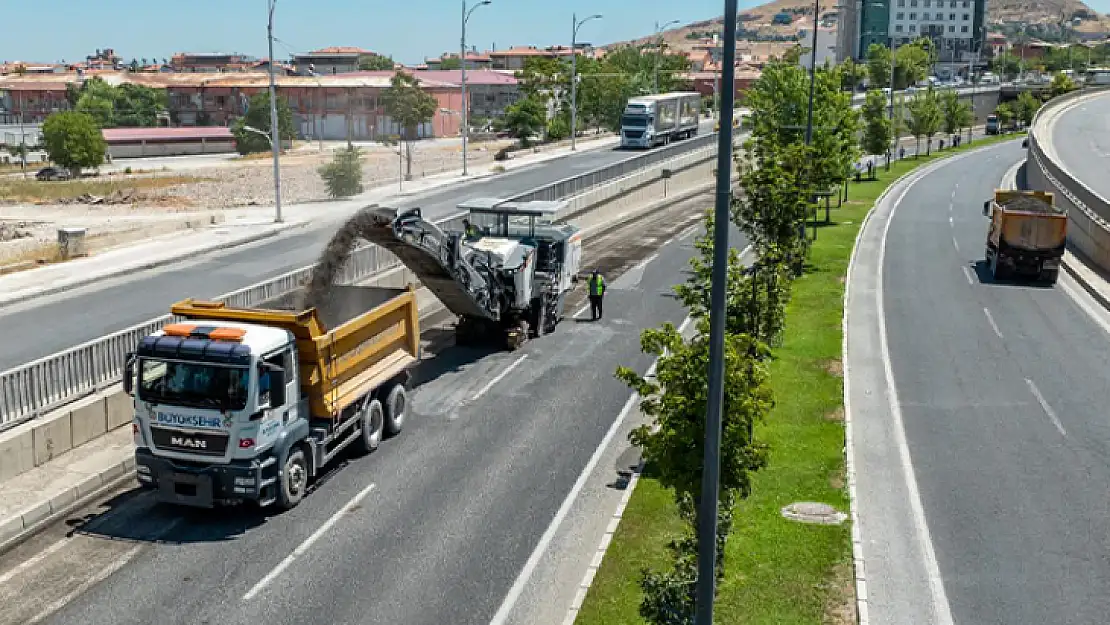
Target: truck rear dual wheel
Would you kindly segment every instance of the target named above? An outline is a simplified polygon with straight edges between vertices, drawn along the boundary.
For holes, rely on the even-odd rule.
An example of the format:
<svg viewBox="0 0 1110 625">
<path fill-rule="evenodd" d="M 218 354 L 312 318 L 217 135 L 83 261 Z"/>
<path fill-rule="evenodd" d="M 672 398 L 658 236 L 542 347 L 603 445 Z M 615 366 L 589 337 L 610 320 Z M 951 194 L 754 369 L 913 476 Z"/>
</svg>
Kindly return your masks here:
<svg viewBox="0 0 1110 625">
<path fill-rule="evenodd" d="M 368 401 L 362 410 L 361 436 L 354 444 L 357 452 L 364 455 L 373 452 L 379 447 L 384 435 L 385 427 L 385 413 L 382 403 L 376 397 Z"/>
<path fill-rule="evenodd" d="M 384 420 L 385 434 L 388 436 L 395 436 L 401 432 L 404 424 L 407 410 L 407 394 L 403 384 L 397 383 L 392 386 L 386 396 L 385 403 Z"/>
</svg>

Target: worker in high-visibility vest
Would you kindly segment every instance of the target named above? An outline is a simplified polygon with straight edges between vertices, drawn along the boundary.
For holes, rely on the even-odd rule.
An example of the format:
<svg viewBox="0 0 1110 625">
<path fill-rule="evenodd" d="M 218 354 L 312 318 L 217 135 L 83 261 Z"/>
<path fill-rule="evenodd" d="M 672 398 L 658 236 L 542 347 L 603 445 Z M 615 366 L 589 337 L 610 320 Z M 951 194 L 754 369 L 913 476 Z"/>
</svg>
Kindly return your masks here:
<svg viewBox="0 0 1110 625">
<path fill-rule="evenodd" d="M 481 238 L 481 234 L 477 227 L 470 223 L 469 220 L 464 219 L 462 223 L 464 228 L 464 236 L 469 239 L 476 239 Z"/>
<path fill-rule="evenodd" d="M 601 318 L 603 313 L 603 298 L 605 290 L 605 282 L 603 277 L 595 268 L 591 274 L 587 284 L 592 317 L 595 321 Z"/>
</svg>

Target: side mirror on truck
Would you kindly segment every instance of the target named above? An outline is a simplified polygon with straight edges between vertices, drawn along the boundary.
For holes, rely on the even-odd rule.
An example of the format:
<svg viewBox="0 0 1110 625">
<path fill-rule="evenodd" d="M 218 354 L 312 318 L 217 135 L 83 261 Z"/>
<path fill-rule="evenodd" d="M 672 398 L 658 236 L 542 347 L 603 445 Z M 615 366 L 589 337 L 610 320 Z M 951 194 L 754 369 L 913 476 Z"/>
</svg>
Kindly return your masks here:
<svg viewBox="0 0 1110 625">
<path fill-rule="evenodd" d="M 260 372 L 260 377 L 265 376 L 268 382 L 269 390 L 269 408 L 274 409 L 282 407 L 286 402 L 285 371 L 282 367 L 269 363 L 263 363 Z"/>
<path fill-rule="evenodd" d="M 133 390 L 135 371 L 134 365 L 136 360 L 134 352 L 128 352 L 125 357 L 125 368 L 123 378 L 123 387 L 126 394 L 133 396 Z"/>
<path fill-rule="evenodd" d="M 990 212 L 990 202 L 989 200 L 984 202 L 983 209 L 983 215 L 985 216 L 989 216 Z"/>
</svg>

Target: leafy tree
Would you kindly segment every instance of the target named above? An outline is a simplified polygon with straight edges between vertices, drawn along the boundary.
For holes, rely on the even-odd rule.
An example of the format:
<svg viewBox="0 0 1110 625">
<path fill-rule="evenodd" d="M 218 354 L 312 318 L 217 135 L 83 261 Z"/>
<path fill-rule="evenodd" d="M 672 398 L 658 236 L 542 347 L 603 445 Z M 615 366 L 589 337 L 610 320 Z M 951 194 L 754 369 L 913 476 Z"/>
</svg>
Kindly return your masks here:
<svg viewBox="0 0 1110 625">
<path fill-rule="evenodd" d="M 264 90 L 251 97 L 246 115 L 234 121 L 231 128 L 236 141 L 237 150 L 241 154 L 247 154 L 265 152 L 272 149 L 268 138 L 271 133 L 270 102 L 269 90 Z M 295 134 L 291 111 L 286 100 L 278 95 L 277 104 L 279 138 L 283 142 L 291 139 Z M 246 129 L 249 127 L 262 132 L 265 136 Z"/>
<path fill-rule="evenodd" d="M 1050 85 L 1050 89 L 1051 97 L 1056 97 L 1067 93 L 1073 91 L 1077 88 L 1073 80 L 1061 71 L 1060 73 L 1055 74 Z"/>
<path fill-rule="evenodd" d="M 47 117 L 42 126 L 42 140 L 47 153 L 51 161 L 70 170 L 74 175 L 78 175 L 82 168 L 97 167 L 103 162 L 107 147 L 101 131 L 92 117 L 85 113 L 73 111 L 54 113 Z"/>
<path fill-rule="evenodd" d="M 115 127 L 115 123 L 114 110 L 112 101 L 100 95 L 92 93 L 86 93 L 79 98 L 76 108 L 76 110 L 90 116 L 95 122 L 99 128 L 111 128 Z"/>
<path fill-rule="evenodd" d="M 455 57 L 446 57 L 441 59 L 440 64 L 440 69 L 445 70 L 456 70 L 461 69 L 461 62 L 459 58 Z"/>
<path fill-rule="evenodd" d="M 539 134 L 544 130 L 546 119 L 546 111 L 544 105 L 534 97 L 525 97 L 508 107 L 500 123 L 514 138 L 518 139 L 523 147 L 529 147 L 531 143 L 531 138 Z"/>
<path fill-rule="evenodd" d="M 868 69 L 867 65 L 857 63 L 849 57 L 837 68 L 840 70 L 842 89 L 853 92 L 864 82 L 868 74 Z"/>
<path fill-rule="evenodd" d="M 996 106 L 995 113 L 998 117 L 1000 126 L 1004 128 L 1010 126 L 1015 118 L 1015 114 L 1013 108 L 1007 103 L 1003 103 Z"/>
<path fill-rule="evenodd" d="M 900 90 L 924 80 L 932 66 L 935 55 L 932 49 L 931 42 L 927 39 L 920 39 L 912 43 L 898 47 L 895 52 L 895 75 L 894 79 L 895 89 Z"/>
<path fill-rule="evenodd" d="M 559 114 L 547 121 L 546 130 L 546 136 L 549 141 L 559 141 L 570 137 L 570 128 L 569 115 L 565 114 Z"/>
<path fill-rule="evenodd" d="M 524 97 L 531 98 L 545 104 L 553 97 L 559 97 L 559 94 L 569 86 L 570 66 L 559 59 L 548 57 L 529 57 L 525 62 L 523 68 L 516 73 L 520 91 Z"/>
<path fill-rule="evenodd" d="M 891 50 L 882 44 L 871 44 L 868 49 L 867 58 L 867 73 L 869 77 L 870 87 L 878 89 L 889 86 L 891 79 Z"/>
<path fill-rule="evenodd" d="M 1040 100 L 1028 92 L 1022 92 L 1018 98 L 1014 106 L 1014 112 L 1016 117 L 1023 125 L 1028 126 L 1031 124 L 1034 117 L 1041 106 Z"/>
<path fill-rule="evenodd" d="M 391 86 L 382 93 L 382 100 L 386 113 L 402 128 L 402 139 L 406 144 L 406 179 L 411 179 L 412 141 L 417 137 L 417 128 L 433 119 L 438 103 L 435 97 L 420 88 L 418 78 L 398 70 L 391 80 Z"/>
<path fill-rule="evenodd" d="M 373 54 L 361 56 L 358 61 L 360 71 L 394 71 L 395 63 L 392 57 Z"/>
<path fill-rule="evenodd" d="M 754 251 L 759 258 L 781 258 L 789 263 L 795 276 L 801 274 L 807 246 L 802 229 L 808 207 L 804 193 L 808 156 L 813 150 L 798 142 L 783 145 L 752 143 L 738 160 L 742 192 L 731 205 L 732 219 L 752 244 Z"/>
<path fill-rule="evenodd" d="M 1021 59 L 1008 51 L 992 59 L 991 67 L 995 73 L 1007 80 L 1011 80 L 1019 74 L 1021 70 Z"/>
<path fill-rule="evenodd" d="M 890 148 L 893 136 L 892 122 L 886 117 L 887 101 L 882 91 L 874 89 L 868 92 L 862 110 L 864 129 L 862 145 L 863 151 L 868 154 L 875 155 L 885 154 Z"/>
<path fill-rule="evenodd" d="M 960 100 L 957 93 L 953 91 L 944 91 L 940 98 L 940 104 L 942 111 L 944 133 L 952 136 L 960 134 L 963 129 L 971 125 L 973 115 L 971 105 Z"/>
<path fill-rule="evenodd" d="M 910 133 L 915 137 L 917 148 L 915 152 L 915 159 L 919 150 L 921 137 L 928 137 L 928 148 L 931 153 L 931 139 L 941 129 L 942 119 L 942 113 L 935 92 L 931 89 L 923 93 L 920 93 L 910 100 L 907 107 L 910 114 L 909 127 Z"/>
<path fill-rule="evenodd" d="M 324 181 L 330 197 L 334 199 L 344 197 L 350 197 L 363 191 L 362 178 L 362 152 L 357 146 L 349 146 L 337 151 L 331 162 L 319 168 L 319 172 Z"/>
</svg>

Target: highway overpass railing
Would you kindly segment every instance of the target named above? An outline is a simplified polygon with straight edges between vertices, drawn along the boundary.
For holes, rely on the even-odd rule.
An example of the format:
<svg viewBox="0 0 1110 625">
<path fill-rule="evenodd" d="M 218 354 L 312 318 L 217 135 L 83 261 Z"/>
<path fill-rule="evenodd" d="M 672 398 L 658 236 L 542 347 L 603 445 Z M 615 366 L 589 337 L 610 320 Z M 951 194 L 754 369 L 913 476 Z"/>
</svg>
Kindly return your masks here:
<svg viewBox="0 0 1110 625">
<path fill-rule="evenodd" d="M 0 431 L 10 428 L 119 383 L 122 377 L 126 354 L 134 349 L 141 338 L 177 320 L 172 314 L 159 317 L 0 373 Z M 520 201 L 565 199 L 698 150 L 715 150 L 718 133 L 710 133 L 630 156 L 616 163 L 532 189 L 508 199 Z M 312 266 L 307 266 L 214 299 L 238 307 L 254 306 L 300 287 L 311 277 Z M 367 244 L 353 251 L 340 278 L 340 283 L 351 284 L 400 267 L 397 258 L 382 248 Z M 440 218 L 437 223 L 448 228 L 461 229 L 461 219 L 466 214 L 461 212 Z"/>
<path fill-rule="evenodd" d="M 1050 121 L 1067 109 L 1076 105 L 1083 99 L 1108 90 L 1108 88 L 1089 88 L 1060 96 L 1048 102 L 1038 111 L 1030 127 L 1026 165 L 1026 183 L 1032 189 L 1054 192 L 1057 203 L 1068 212 L 1068 243 L 1084 257 L 1103 270 L 1110 271 L 1110 202 L 1066 170 L 1058 158 L 1052 145 Z"/>
</svg>

